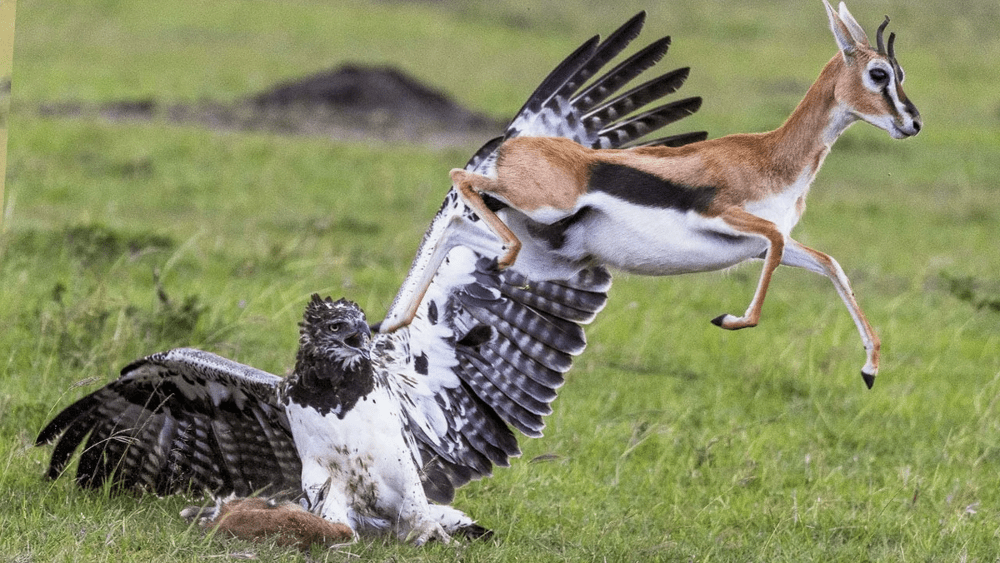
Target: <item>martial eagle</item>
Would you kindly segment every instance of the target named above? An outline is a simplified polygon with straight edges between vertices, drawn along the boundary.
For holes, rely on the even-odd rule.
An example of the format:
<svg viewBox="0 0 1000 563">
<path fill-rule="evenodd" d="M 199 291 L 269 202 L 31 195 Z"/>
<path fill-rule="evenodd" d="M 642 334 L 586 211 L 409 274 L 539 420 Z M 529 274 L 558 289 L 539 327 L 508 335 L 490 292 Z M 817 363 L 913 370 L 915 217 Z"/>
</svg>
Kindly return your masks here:
<svg viewBox="0 0 1000 563">
<path fill-rule="evenodd" d="M 573 358 L 586 344 L 583 329 L 604 306 L 612 277 L 602 265 L 566 272 L 543 252 L 522 252 L 525 259 L 502 271 L 497 268 L 499 241 L 451 189 L 429 228 L 407 277 L 370 344 L 359 311 L 338 330 L 309 318 L 335 302 L 310 303 L 302 334 L 317 328 L 319 336 L 304 336 L 294 376 L 290 381 L 203 351 L 180 349 L 150 356 L 123 368 L 121 377 L 64 409 L 37 437 L 37 445 L 57 441 L 47 475 L 57 477 L 86 438 L 76 477 L 81 486 L 151 490 L 161 495 L 189 491 L 245 496 L 262 491 L 304 493 L 310 508 L 329 518 L 346 518 L 355 531 L 387 527 L 418 541 L 469 528 L 471 519 L 449 506 L 456 487 L 487 475 L 520 453 L 513 429 L 537 438 Z M 656 144 L 678 145 L 706 138 L 701 131 L 642 142 L 643 136 L 696 111 L 701 100 L 691 98 L 637 111 L 679 89 L 689 69 L 670 71 L 617 95 L 626 85 L 657 63 L 667 51 L 669 38 L 659 39 L 594 79 L 640 33 L 645 17 L 641 12 L 603 41 L 596 35 L 572 53 L 538 87 L 502 135 L 488 142 L 470 160 L 465 169 L 490 175 L 499 144 L 518 135 L 567 137 L 586 146 L 606 148 Z M 533 224 L 509 210 L 500 211 L 525 245 L 542 248 L 560 236 L 559 227 Z M 371 368 L 372 376 L 346 378 L 343 388 L 329 385 L 322 373 L 349 373 Z M 309 352 L 310 344 L 333 333 L 349 334 L 320 352 Z M 334 477 L 334 465 L 358 478 Z"/>
</svg>

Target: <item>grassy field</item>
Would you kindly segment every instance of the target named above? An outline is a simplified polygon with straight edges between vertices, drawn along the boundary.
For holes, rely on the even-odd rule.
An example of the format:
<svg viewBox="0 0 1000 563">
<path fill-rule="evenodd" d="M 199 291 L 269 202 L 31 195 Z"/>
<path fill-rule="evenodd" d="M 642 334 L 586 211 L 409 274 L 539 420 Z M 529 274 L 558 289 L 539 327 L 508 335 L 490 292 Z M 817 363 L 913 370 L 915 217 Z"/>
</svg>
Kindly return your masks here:
<svg viewBox="0 0 1000 563">
<path fill-rule="evenodd" d="M 821 3 L 779 0 L 732 3 L 679 0 L 667 3 L 518 1 L 375 2 L 159 2 L 21 0 L 18 4 L 7 180 L 0 244 L 0 561 L 125 561 L 306 560 L 297 552 L 206 537 L 177 517 L 188 498 L 116 497 L 76 489 L 71 479 L 42 479 L 51 449 L 31 446 L 40 428 L 59 408 L 116 376 L 119 367 L 142 355 L 180 345 L 201 347 L 279 374 L 292 367 L 298 318 L 310 292 L 350 297 L 379 319 L 395 294 L 426 226 L 447 190 L 447 170 L 464 163 L 476 146 L 442 149 L 375 142 L 343 143 L 317 137 L 237 132 L 174 123 L 44 117 L 40 103 L 150 98 L 173 103 L 231 99 L 344 62 L 391 63 L 449 92 L 468 107 L 500 117 L 511 116 L 542 77 L 587 36 L 609 32 L 639 9 L 650 10 L 645 41 L 670 33 L 675 40 L 665 67 L 693 66 L 684 94 L 705 96 L 702 110 L 673 131 L 707 129 L 712 136 L 773 128 L 789 113 L 835 48 Z M 588 330 L 589 346 L 568 377 L 542 439 L 522 441 L 524 456 L 490 479 L 463 487 L 454 504 L 497 532 L 497 542 L 419 548 L 374 539 L 309 557 L 318 561 L 996 561 L 1000 552 L 1000 177 L 1000 98 L 996 86 L 1000 8 L 991 0 L 851 2 L 852 11 L 871 33 L 888 12 L 908 78 L 906 91 L 925 117 L 925 131 L 905 143 L 860 124 L 840 140 L 814 187 L 796 239 L 837 256 L 884 343 L 882 369 L 873 391 L 865 389 L 858 372 L 865 359 L 851 320 L 827 280 L 801 270 L 779 269 L 758 328 L 728 334 L 707 321 L 745 308 L 759 275 L 759 262 L 726 273 L 659 279 L 618 275 L 606 309 Z"/>
</svg>

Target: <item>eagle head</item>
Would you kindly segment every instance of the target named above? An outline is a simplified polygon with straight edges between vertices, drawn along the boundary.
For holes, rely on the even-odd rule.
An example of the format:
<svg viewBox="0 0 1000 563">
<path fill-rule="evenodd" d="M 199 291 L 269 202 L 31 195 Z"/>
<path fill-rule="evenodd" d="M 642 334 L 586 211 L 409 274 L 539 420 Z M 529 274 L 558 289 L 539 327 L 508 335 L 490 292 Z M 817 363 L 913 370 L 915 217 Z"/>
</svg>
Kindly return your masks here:
<svg viewBox="0 0 1000 563">
<path fill-rule="evenodd" d="M 356 304 L 345 299 L 334 301 L 329 297 L 324 299 L 313 293 L 311 301 L 307 305 L 300 327 L 300 339 L 294 374 L 289 381 L 288 398 L 300 404 L 314 406 L 323 411 L 332 411 L 341 416 L 349 410 L 357 400 L 367 395 L 374 387 L 374 373 L 371 361 L 371 332 L 363 312 Z"/>
<path fill-rule="evenodd" d="M 304 312 L 304 319 L 300 324 L 300 351 L 319 360 L 325 360 L 339 365 L 342 369 L 353 370 L 363 363 L 370 362 L 371 333 L 363 311 L 354 303 L 343 298 L 334 302 L 330 297 L 323 299 L 314 293 Z"/>
</svg>

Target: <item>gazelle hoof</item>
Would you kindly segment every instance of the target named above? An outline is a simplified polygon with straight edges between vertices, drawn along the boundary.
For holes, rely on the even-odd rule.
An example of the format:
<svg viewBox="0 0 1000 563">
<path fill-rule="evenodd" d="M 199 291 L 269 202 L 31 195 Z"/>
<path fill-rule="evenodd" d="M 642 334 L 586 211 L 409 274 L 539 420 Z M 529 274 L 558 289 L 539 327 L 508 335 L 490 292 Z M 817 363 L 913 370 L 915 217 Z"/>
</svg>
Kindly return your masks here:
<svg viewBox="0 0 1000 563">
<path fill-rule="evenodd" d="M 756 326 L 755 322 L 752 323 L 740 318 L 735 317 L 729 314 L 723 314 L 711 320 L 711 323 L 717 326 L 729 330 L 737 330 Z"/>
<path fill-rule="evenodd" d="M 863 369 L 861 374 L 864 381 L 868 389 L 872 388 L 875 381 L 876 374 L 872 373 L 866 373 Z"/>
<path fill-rule="evenodd" d="M 861 373 L 863 379 L 868 389 L 872 388 L 879 369 L 878 362 L 878 356 L 876 351 L 873 358 L 870 353 L 868 360 L 862 368 Z"/>
</svg>

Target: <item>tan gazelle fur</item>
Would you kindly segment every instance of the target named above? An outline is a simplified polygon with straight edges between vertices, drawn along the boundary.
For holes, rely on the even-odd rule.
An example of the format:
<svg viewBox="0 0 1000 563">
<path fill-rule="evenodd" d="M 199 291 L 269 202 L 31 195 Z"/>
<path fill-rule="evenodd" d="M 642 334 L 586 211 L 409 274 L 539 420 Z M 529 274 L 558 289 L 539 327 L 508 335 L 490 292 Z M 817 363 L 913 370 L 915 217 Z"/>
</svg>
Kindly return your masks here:
<svg viewBox="0 0 1000 563">
<path fill-rule="evenodd" d="M 461 196 L 504 242 L 506 253 L 497 260 L 501 268 L 515 264 L 521 244 L 510 228 L 489 210 L 480 194 L 492 196 L 539 224 L 535 232 L 549 231 L 551 251 L 567 259 L 607 264 L 626 271 L 652 275 L 668 275 L 725 268 L 753 258 L 764 258 L 764 267 L 753 298 L 743 316 L 721 315 L 712 321 L 722 328 L 738 329 L 757 325 L 771 276 L 779 264 L 801 267 L 829 277 L 860 331 L 867 358 L 861 374 L 870 388 L 878 371 L 880 342 L 854 297 L 847 277 L 834 258 L 793 241 L 789 233 L 804 212 L 806 194 L 833 142 L 853 123 L 860 119 L 887 131 L 894 139 L 917 135 L 922 125 L 919 113 L 902 91 L 903 73 L 895 59 L 892 34 L 886 48 L 881 39 L 889 18 L 879 27 L 877 49 L 871 46 L 863 30 L 842 2 L 838 13 L 824 0 L 831 28 L 840 50 L 827 64 L 798 107 L 781 127 L 768 133 L 732 135 L 679 147 L 647 147 L 619 150 L 593 150 L 560 138 L 517 137 L 506 141 L 499 150 L 496 179 L 456 169 L 450 175 Z"/>
</svg>

